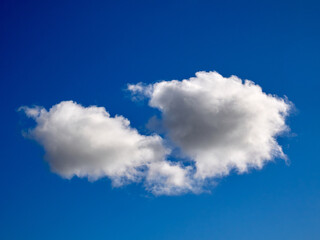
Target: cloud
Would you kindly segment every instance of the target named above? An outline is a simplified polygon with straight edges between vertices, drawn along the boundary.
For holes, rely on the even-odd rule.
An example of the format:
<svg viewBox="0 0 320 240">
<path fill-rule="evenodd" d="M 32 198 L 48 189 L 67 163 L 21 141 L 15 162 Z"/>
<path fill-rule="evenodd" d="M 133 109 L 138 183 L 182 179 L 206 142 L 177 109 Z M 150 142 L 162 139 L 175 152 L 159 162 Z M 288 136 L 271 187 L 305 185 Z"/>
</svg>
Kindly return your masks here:
<svg viewBox="0 0 320 240">
<path fill-rule="evenodd" d="M 65 101 L 53 106 L 49 111 L 45 109 L 37 106 L 32 108 L 26 107 L 21 108 L 27 115 L 35 120 L 37 124 L 35 128 L 30 130 L 28 135 L 41 144 L 44 148 L 46 152 L 46 159 L 51 167 L 52 171 L 60 175 L 61 177 L 70 179 L 74 176 L 81 177 L 86 177 L 92 181 L 105 177 L 112 179 L 114 186 L 119 186 L 132 182 L 139 182 L 145 179 L 145 184 L 149 190 L 159 194 L 170 191 L 168 189 L 179 187 L 179 189 L 184 189 L 182 181 L 186 170 L 174 163 L 170 163 L 165 159 L 170 150 L 164 147 L 162 138 L 157 135 L 148 136 L 140 135 L 136 129 L 131 128 L 129 120 L 121 116 L 111 117 L 109 113 L 102 107 L 90 106 L 92 107 L 84 107 L 72 101 Z M 156 190 L 154 182 L 160 170 L 165 168 L 166 172 L 157 183 Z"/>
<path fill-rule="evenodd" d="M 105 177 L 110 178 L 114 186 L 120 186 L 134 182 L 139 182 L 149 191 L 156 195 L 176 195 L 188 192 L 200 193 L 217 178 L 228 175 L 232 170 L 242 174 L 250 169 L 259 169 L 275 158 L 287 159 L 276 139 L 276 138 L 289 129 L 285 122 L 292 105 L 288 100 L 264 93 L 259 86 L 248 80 L 243 81 L 235 76 L 225 78 L 215 72 L 198 72 L 195 77 L 184 80 L 163 81 L 149 85 L 141 83 L 127 85 L 135 101 L 148 97 L 150 106 L 161 111 L 161 119 L 153 118 L 147 124 L 160 134 L 142 135 L 135 129 L 131 127 L 128 119 L 117 115 L 113 117 L 102 107 L 93 106 L 85 107 L 71 101 L 64 101 L 47 110 L 41 107 L 21 107 L 27 116 L 33 118 L 36 122 L 35 128 L 29 130 L 28 135 L 43 146 L 46 153 L 45 158 L 53 171 L 64 178 L 85 177 L 92 181 Z M 180 152 L 180 158 L 173 154 L 178 148 Z"/>
<path fill-rule="evenodd" d="M 244 81 L 235 76 L 225 78 L 216 72 L 197 72 L 195 77 L 181 81 L 174 80 L 170 81 L 163 81 L 150 85 L 144 86 L 143 84 L 129 85 L 128 88 L 135 96 L 141 94 L 149 98 L 149 105 L 160 110 L 162 114 L 161 125 L 165 130 L 169 139 L 179 147 L 195 166 L 195 173 L 193 179 L 199 181 L 228 175 L 230 171 L 235 170 L 240 173 L 246 172 L 251 168 L 261 169 L 266 162 L 270 161 L 277 157 L 285 159 L 286 157 L 275 138 L 288 129 L 285 123 L 285 119 L 291 109 L 291 103 L 285 99 L 264 93 L 261 87 L 248 80 Z"/>
</svg>

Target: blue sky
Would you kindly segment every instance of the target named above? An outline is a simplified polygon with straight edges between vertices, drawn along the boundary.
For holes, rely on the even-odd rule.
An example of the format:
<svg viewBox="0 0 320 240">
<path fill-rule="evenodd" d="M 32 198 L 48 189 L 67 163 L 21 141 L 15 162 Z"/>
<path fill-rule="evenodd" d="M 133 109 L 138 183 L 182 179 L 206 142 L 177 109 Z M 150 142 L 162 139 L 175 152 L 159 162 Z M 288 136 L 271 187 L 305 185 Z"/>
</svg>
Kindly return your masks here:
<svg viewBox="0 0 320 240">
<path fill-rule="evenodd" d="M 1 116 L 2 136 L 1 140 L 0 213 L 0 239 L 240 239 L 320 239 L 320 207 L 319 140 L 319 83 L 318 79 L 320 28 L 319 3 L 315 1 L 161 1 L 154 2 L 146 1 L 51 1 L 1 1 L 0 42 Z M 279 158 L 269 163 L 261 170 L 250 170 L 248 174 L 233 174 L 218 180 L 217 186 L 211 188 L 211 193 L 195 194 L 189 193 L 176 196 L 155 196 L 146 192 L 140 184 L 132 184 L 114 189 L 107 177 L 94 182 L 76 178 L 66 180 L 51 172 L 48 163 L 43 160 L 44 151 L 41 145 L 22 136 L 22 131 L 35 125 L 33 121 L 17 111 L 20 106 L 40 105 L 47 109 L 63 100 L 73 100 L 85 106 L 95 105 L 105 107 L 112 116 L 119 114 L 125 116 L 141 134 L 148 134 L 145 125 L 149 118 L 158 113 L 156 109 L 148 107 L 146 102 L 132 102 L 126 88 L 128 83 L 136 84 L 140 81 L 150 85 L 155 82 L 186 79 L 194 76 L 197 71 L 215 71 L 226 77 L 232 75 L 251 80 L 262 87 L 265 92 L 288 97 L 294 104 L 296 109 L 286 121 L 292 132 L 277 140 L 289 158 L 289 165 Z"/>
</svg>

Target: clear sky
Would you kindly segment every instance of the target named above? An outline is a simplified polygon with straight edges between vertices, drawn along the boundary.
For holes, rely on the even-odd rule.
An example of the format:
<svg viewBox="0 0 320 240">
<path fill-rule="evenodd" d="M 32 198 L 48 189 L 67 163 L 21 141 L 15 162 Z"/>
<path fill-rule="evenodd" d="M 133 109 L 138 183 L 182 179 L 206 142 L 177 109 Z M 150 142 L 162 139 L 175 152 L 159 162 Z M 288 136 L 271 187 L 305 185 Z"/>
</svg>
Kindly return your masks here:
<svg viewBox="0 0 320 240">
<path fill-rule="evenodd" d="M 320 5 L 318 1 L 194 1 L 11 1 L 3 0 L 0 4 L 0 40 L 1 120 L 0 229 L 0 239 L 95 239 L 176 239 L 186 240 L 193 239 L 293 239 L 320 239 L 320 207 L 319 114 L 320 18 Z M 264 92 L 288 97 L 296 108 L 286 121 L 292 132 L 277 139 L 289 159 L 287 163 L 280 158 L 268 163 L 260 170 L 250 169 L 249 173 L 241 174 L 232 173 L 228 176 L 216 180 L 216 186 L 210 186 L 211 193 L 187 193 L 176 196 L 155 196 L 137 183 L 115 188 L 108 177 L 92 182 L 84 178 L 64 179 L 51 171 L 47 162 L 43 160 L 44 151 L 41 145 L 22 136 L 22 131 L 34 126 L 34 121 L 17 111 L 20 106 L 40 105 L 48 109 L 61 101 L 72 100 L 84 106 L 96 105 L 105 107 L 111 116 L 122 115 L 130 120 L 132 128 L 136 128 L 142 134 L 148 134 L 145 125 L 158 110 L 147 106 L 147 102 L 133 102 L 126 88 L 128 83 L 136 84 L 142 82 L 149 84 L 159 81 L 181 80 L 193 77 L 197 71 L 217 71 L 225 77 L 235 75 L 242 79 L 249 79 L 261 86 Z"/>
</svg>

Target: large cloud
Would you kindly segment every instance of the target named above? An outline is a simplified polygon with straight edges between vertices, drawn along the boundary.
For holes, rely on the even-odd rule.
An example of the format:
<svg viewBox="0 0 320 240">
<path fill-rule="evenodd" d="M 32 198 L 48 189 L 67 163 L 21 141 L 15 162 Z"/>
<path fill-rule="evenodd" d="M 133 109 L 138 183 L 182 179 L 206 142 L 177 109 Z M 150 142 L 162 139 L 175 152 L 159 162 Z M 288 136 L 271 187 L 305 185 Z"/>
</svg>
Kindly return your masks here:
<svg viewBox="0 0 320 240">
<path fill-rule="evenodd" d="M 291 104 L 287 100 L 271 95 L 265 94 L 259 86 L 248 80 L 243 81 L 235 76 L 226 79 L 216 72 L 198 72 L 195 77 L 181 81 L 174 80 L 170 81 L 163 81 L 147 86 L 140 83 L 135 85 L 128 85 L 128 89 L 135 95 L 144 95 L 150 99 L 149 105 L 159 109 L 162 113 L 162 127 L 167 132 L 167 136 L 186 154 L 195 165 L 196 172 L 193 178 L 198 181 L 227 175 L 233 169 L 241 173 L 245 172 L 252 168 L 262 168 L 265 162 L 272 160 L 276 157 L 287 158 L 276 140 L 277 136 L 288 129 L 285 123 L 285 118 L 289 112 Z"/>
<path fill-rule="evenodd" d="M 86 177 L 93 181 L 106 176 L 111 179 L 115 187 L 132 182 L 141 182 L 147 190 L 157 195 L 161 194 L 172 195 L 188 192 L 198 193 L 204 189 L 208 182 L 229 174 L 232 169 L 242 174 L 252 168 L 262 168 L 266 162 L 271 161 L 277 157 L 285 159 L 286 157 L 276 140 L 277 136 L 289 129 L 284 122 L 291 108 L 291 103 L 285 99 L 264 93 L 259 86 L 248 80 L 243 81 L 236 77 L 225 78 L 215 72 L 198 72 L 195 77 L 181 81 L 164 81 L 149 85 L 142 84 L 128 85 L 128 89 L 138 101 L 142 97 L 149 97 L 149 105 L 160 110 L 162 116 L 160 120 L 149 121 L 149 125 L 154 125 L 155 130 L 164 133 L 165 140 L 157 134 L 148 136 L 142 135 L 135 129 L 131 127 L 129 120 L 121 116 L 111 117 L 104 108 L 95 106 L 85 107 L 71 101 L 64 101 L 47 110 L 41 107 L 25 107 L 21 108 L 27 115 L 36 121 L 36 127 L 28 131 L 28 135 L 40 143 L 46 151 L 46 159 L 50 164 L 52 171 L 65 178 L 80 177 Z M 171 150 L 180 149 L 180 157 L 169 155 Z"/>
<path fill-rule="evenodd" d="M 131 128 L 128 120 L 121 116 L 110 117 L 109 113 L 102 107 L 84 107 L 71 101 L 64 101 L 54 106 L 48 111 L 40 107 L 22 107 L 26 114 L 34 119 L 37 124 L 35 128 L 29 131 L 28 135 L 44 146 L 46 153 L 46 159 L 50 164 L 52 171 L 65 178 L 70 178 L 74 176 L 83 177 L 87 177 L 91 180 L 95 180 L 103 177 L 109 177 L 115 186 L 119 186 L 129 182 L 138 182 L 145 178 L 145 185 L 156 194 L 174 194 L 173 189 L 179 189 L 180 192 L 186 190 L 187 186 L 184 180 L 187 171 L 178 165 L 165 160 L 168 150 L 164 147 L 162 138 L 157 135 L 148 136 L 140 135 L 136 129 Z"/>
</svg>

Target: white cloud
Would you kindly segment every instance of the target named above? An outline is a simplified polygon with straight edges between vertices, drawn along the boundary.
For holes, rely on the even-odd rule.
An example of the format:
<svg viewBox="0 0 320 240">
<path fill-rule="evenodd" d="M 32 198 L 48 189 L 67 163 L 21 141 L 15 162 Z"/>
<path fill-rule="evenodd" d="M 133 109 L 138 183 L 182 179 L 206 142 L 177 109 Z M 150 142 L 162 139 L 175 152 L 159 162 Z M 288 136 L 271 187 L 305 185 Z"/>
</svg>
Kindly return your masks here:
<svg viewBox="0 0 320 240">
<path fill-rule="evenodd" d="M 87 177 L 93 181 L 103 177 L 109 177 L 115 186 L 119 186 L 131 182 L 138 182 L 146 178 L 147 180 L 145 183 L 151 191 L 155 190 L 152 182 L 155 177 L 155 166 L 165 166 L 168 173 L 164 174 L 162 182 L 166 185 L 157 184 L 155 193 L 160 194 L 164 191 L 168 191 L 168 188 L 183 187 L 179 181 L 183 176 L 185 170 L 174 164 L 167 162 L 165 158 L 169 150 L 163 146 L 162 139 L 158 135 L 146 136 L 140 135 L 137 130 L 130 127 L 130 122 L 125 118 L 121 116 L 110 117 L 109 113 L 102 107 L 90 106 L 92 107 L 84 107 L 71 101 L 64 101 L 54 106 L 48 111 L 43 108 L 39 107 L 30 108 L 26 107 L 21 107 L 28 116 L 34 118 L 37 124 L 35 128 L 29 131 L 29 136 L 33 138 L 41 144 L 45 148 L 46 154 L 46 159 L 50 164 L 52 171 L 65 178 L 80 177 Z M 177 172 L 178 177 L 174 175 Z"/>
<path fill-rule="evenodd" d="M 184 193 L 189 191 L 196 192 L 202 191 L 196 186 L 194 181 L 190 175 L 191 173 L 191 167 L 184 167 L 178 163 L 179 164 L 175 164 L 163 161 L 151 165 L 149 169 L 148 168 L 148 173 L 146 179 L 146 185 L 147 189 L 151 190 L 154 194 L 159 195 L 163 194 L 168 195 L 176 195 Z"/>
<path fill-rule="evenodd" d="M 167 131 L 167 135 L 195 165 L 195 171 L 194 180 L 202 180 L 219 177 L 229 174 L 232 169 L 242 173 L 251 168 L 262 168 L 266 161 L 271 161 L 276 157 L 287 158 L 276 140 L 277 136 L 288 129 L 285 123 L 285 118 L 289 112 L 291 105 L 287 100 L 262 92 L 262 88 L 248 80 L 243 81 L 235 76 L 226 79 L 216 72 L 198 72 L 195 77 L 181 81 L 174 80 L 170 81 L 162 81 L 145 87 L 141 84 L 135 85 L 129 85 L 128 89 L 132 91 L 134 95 L 142 94 L 150 98 L 149 105 L 160 110 L 162 114 L 162 127 Z"/>
<path fill-rule="evenodd" d="M 114 186 L 120 186 L 132 182 L 142 182 L 146 189 L 157 195 L 163 194 L 174 195 L 190 192 L 198 193 L 202 191 L 208 183 L 219 177 L 228 175 L 233 169 L 242 174 L 252 168 L 262 168 L 266 162 L 271 161 L 276 157 L 287 158 L 276 140 L 277 136 L 288 130 L 285 119 L 289 112 L 292 105 L 287 100 L 262 92 L 261 88 L 250 81 L 243 81 L 234 76 L 225 78 L 215 72 L 198 72 L 195 77 L 181 81 L 163 81 L 150 85 L 140 83 L 127 86 L 136 100 L 145 97 L 149 98 L 149 105 L 160 110 L 162 114 L 161 119 L 153 119 L 148 123 L 164 134 L 168 141 L 172 143 L 171 150 L 164 146 L 164 140 L 157 133 L 150 136 L 142 135 L 135 129 L 131 127 L 129 120 L 121 116 L 111 117 L 105 108 L 96 106 L 84 107 L 72 101 L 65 101 L 53 106 L 49 111 L 41 107 L 25 107 L 21 108 L 27 115 L 36 121 L 36 126 L 27 133 L 44 147 L 46 153 L 45 157 L 54 172 L 65 178 L 80 177 L 85 177 L 93 181 L 106 176 L 111 179 Z M 172 161 L 168 160 L 170 152 L 177 147 L 180 151 L 185 158 Z"/>
</svg>

